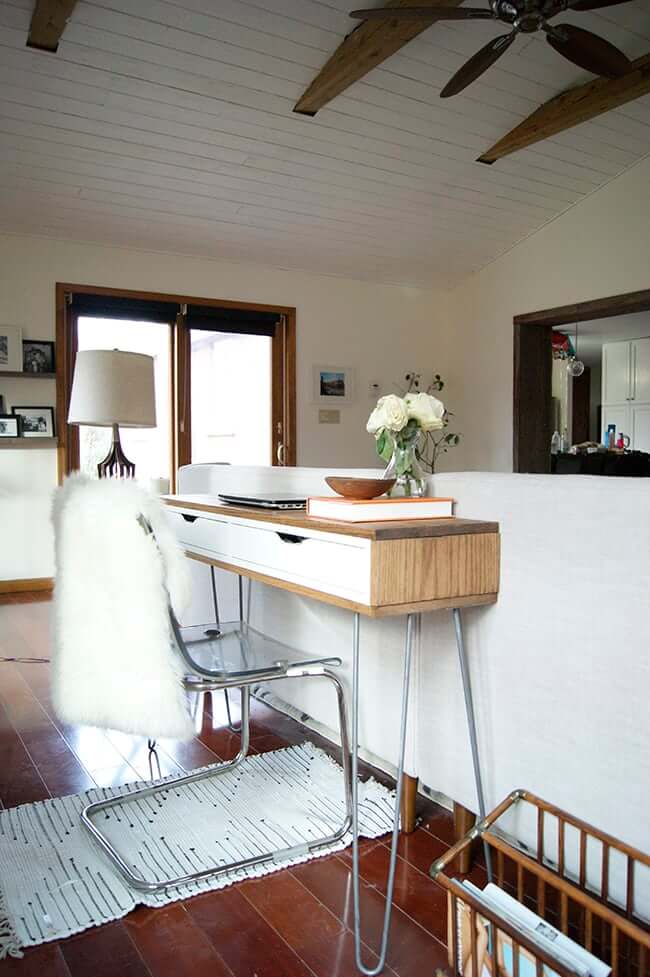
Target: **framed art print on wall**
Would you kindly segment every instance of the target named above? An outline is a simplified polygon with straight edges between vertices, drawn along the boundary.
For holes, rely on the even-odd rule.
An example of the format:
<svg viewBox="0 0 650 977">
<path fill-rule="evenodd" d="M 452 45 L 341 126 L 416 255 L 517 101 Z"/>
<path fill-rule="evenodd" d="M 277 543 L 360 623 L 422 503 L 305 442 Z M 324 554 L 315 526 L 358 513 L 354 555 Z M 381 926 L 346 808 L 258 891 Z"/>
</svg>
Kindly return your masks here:
<svg viewBox="0 0 650 977">
<path fill-rule="evenodd" d="M 23 372 L 31 374 L 47 374 L 51 375 L 55 373 L 55 362 L 54 347 L 55 345 L 53 341 L 23 339 L 22 343 L 23 359 L 22 367 Z"/>
<path fill-rule="evenodd" d="M 355 394 L 355 370 L 350 367 L 315 365 L 313 369 L 313 400 L 320 405 L 326 405 L 331 407 L 344 406 L 353 402 Z"/>
<path fill-rule="evenodd" d="M 0 372 L 22 372 L 23 367 L 22 338 L 22 330 L 20 326 L 0 325 Z"/>
<path fill-rule="evenodd" d="M 12 406 L 12 413 L 20 419 L 21 436 L 28 438 L 34 438 L 38 437 L 51 438 L 55 436 L 54 427 L 54 408 L 50 406 Z"/>
<path fill-rule="evenodd" d="M 20 418 L 12 414 L 7 415 L 7 414 L 0 413 L 0 438 L 16 438 L 20 436 Z"/>
</svg>

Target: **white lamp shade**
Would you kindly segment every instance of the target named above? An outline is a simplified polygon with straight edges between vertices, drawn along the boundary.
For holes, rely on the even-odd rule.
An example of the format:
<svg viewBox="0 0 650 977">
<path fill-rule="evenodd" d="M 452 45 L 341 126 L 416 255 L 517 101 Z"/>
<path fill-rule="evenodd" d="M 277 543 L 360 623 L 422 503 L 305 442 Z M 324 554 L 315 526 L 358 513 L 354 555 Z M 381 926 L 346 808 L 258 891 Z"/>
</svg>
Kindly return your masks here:
<svg viewBox="0 0 650 977">
<path fill-rule="evenodd" d="M 128 428 L 156 427 L 154 372 L 154 358 L 143 354 L 113 350 L 87 350 L 77 352 L 68 417 L 68 423 L 98 426 L 111 426 L 115 424 Z"/>
</svg>

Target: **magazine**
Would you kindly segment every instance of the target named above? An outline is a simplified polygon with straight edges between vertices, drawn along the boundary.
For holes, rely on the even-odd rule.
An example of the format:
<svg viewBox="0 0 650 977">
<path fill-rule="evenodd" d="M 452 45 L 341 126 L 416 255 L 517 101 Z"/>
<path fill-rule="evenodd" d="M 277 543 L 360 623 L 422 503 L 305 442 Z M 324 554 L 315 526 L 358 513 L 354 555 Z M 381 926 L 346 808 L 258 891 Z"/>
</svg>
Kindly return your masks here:
<svg viewBox="0 0 650 977">
<path fill-rule="evenodd" d="M 477 901 L 515 928 L 564 967 L 583 977 L 608 977 L 611 971 L 610 967 L 491 882 L 482 890 L 465 880 L 462 884 Z M 471 947 L 470 907 L 458 899 L 457 935 L 458 969 L 462 977 L 513 977 L 514 973 L 512 939 L 500 929 L 496 949 L 490 921 L 476 914 L 476 953 L 477 975 L 474 975 Z M 519 977 L 537 977 L 537 960 L 529 950 L 520 945 L 519 952 Z M 559 977 L 558 972 L 544 963 L 541 972 L 544 977 Z M 498 973 L 493 973 L 493 961 L 496 956 Z"/>
</svg>

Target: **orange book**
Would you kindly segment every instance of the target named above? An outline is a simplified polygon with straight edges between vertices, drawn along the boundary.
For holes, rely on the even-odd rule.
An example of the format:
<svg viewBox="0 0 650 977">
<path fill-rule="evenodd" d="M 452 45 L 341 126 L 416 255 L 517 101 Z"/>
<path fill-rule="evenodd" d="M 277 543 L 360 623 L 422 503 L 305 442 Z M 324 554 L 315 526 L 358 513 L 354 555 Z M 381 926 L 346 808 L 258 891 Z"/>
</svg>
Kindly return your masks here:
<svg viewBox="0 0 650 977">
<path fill-rule="evenodd" d="M 314 517 L 339 521 L 360 522 L 372 522 L 398 520 L 448 518 L 453 516 L 454 498 L 418 498 L 400 497 L 392 498 L 384 497 L 372 500 L 356 500 L 336 497 L 310 497 L 307 502 L 307 514 Z"/>
</svg>

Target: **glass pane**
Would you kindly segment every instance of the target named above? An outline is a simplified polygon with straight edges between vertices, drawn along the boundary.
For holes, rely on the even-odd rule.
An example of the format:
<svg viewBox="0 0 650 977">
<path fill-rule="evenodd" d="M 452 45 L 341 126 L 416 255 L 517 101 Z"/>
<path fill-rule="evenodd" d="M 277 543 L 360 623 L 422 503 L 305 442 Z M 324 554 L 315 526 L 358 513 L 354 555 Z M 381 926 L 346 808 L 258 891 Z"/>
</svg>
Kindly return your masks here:
<svg viewBox="0 0 650 977">
<path fill-rule="evenodd" d="M 171 453 L 170 426 L 170 326 L 160 323 L 80 317 L 78 321 L 78 350 L 103 349 L 144 353 L 154 358 L 155 391 L 157 427 L 150 429 L 120 429 L 121 442 L 127 458 L 136 464 L 136 479 L 144 481 L 170 477 Z M 111 429 L 97 428 L 81 425 L 79 429 L 80 439 L 80 470 L 92 476 L 97 474 L 97 465 L 109 452 L 111 441 Z"/>
<path fill-rule="evenodd" d="M 197 330 L 191 330 L 191 422 L 193 463 L 217 462 L 266 465 L 271 464 L 271 386 L 272 366 L 270 337 Z"/>
</svg>

